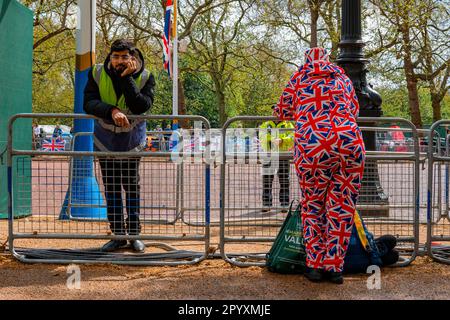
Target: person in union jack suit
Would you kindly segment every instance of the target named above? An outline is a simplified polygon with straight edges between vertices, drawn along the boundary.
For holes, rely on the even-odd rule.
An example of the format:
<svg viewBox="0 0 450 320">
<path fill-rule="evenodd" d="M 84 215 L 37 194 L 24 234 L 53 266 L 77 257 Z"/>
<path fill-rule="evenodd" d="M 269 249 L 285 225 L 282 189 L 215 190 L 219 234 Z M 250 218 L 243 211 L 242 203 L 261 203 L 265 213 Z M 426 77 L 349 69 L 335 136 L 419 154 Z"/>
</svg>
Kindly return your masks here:
<svg viewBox="0 0 450 320">
<path fill-rule="evenodd" d="M 343 283 L 342 271 L 354 221 L 355 208 L 361 184 L 365 157 L 365 148 L 361 132 L 356 121 L 359 111 L 359 106 L 356 94 L 351 81 L 342 69 L 329 61 L 329 55 L 325 49 L 316 47 L 307 50 L 305 54 L 305 62 L 291 77 L 274 110 L 274 115 L 281 120 L 295 120 L 294 160 L 302 194 L 302 205 L 301 210 L 306 257 L 306 267 L 305 276 L 310 280 L 315 282 L 326 280 L 339 284 Z"/>
<path fill-rule="evenodd" d="M 155 81 L 154 76 L 145 68 L 143 55 L 132 42 L 124 39 L 118 39 L 113 42 L 109 53 L 104 63 L 94 65 L 88 74 L 88 81 L 84 91 L 84 111 L 99 118 L 95 120 L 94 129 L 94 149 L 100 151 L 127 152 L 143 151 L 146 146 L 146 120 L 130 120 L 126 115 L 141 115 L 148 111 L 153 104 Z M 140 157 L 123 157 L 119 158 L 101 157 L 99 158 L 107 205 L 107 212 L 111 230 L 115 235 L 140 235 L 141 228 L 139 216 L 140 206 L 140 178 L 139 173 Z M 102 247 L 102 251 L 108 252 L 117 250 L 127 244 L 127 240 L 111 240 Z M 130 243 L 135 251 L 140 252 L 145 251 L 145 246 L 141 240 L 134 240 Z M 122 186 L 126 194 L 126 208 L 128 216 L 124 221 L 122 197 Z"/>
</svg>

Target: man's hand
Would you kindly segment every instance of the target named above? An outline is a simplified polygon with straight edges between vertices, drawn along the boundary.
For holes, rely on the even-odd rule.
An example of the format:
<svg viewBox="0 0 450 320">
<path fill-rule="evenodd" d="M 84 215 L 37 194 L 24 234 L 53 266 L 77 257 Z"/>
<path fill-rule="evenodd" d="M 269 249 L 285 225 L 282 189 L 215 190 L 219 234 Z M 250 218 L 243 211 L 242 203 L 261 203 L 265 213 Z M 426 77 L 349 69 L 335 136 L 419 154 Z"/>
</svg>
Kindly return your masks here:
<svg viewBox="0 0 450 320">
<path fill-rule="evenodd" d="M 126 64 L 126 69 L 122 72 L 121 77 L 123 77 L 127 75 L 132 74 L 137 70 L 137 66 L 136 59 L 135 57 L 131 57 L 129 61 Z"/>
<path fill-rule="evenodd" d="M 112 112 L 112 118 L 115 124 L 120 127 L 129 127 L 130 125 L 130 124 L 125 114 L 121 112 L 122 111 L 118 108 L 114 108 Z"/>
</svg>

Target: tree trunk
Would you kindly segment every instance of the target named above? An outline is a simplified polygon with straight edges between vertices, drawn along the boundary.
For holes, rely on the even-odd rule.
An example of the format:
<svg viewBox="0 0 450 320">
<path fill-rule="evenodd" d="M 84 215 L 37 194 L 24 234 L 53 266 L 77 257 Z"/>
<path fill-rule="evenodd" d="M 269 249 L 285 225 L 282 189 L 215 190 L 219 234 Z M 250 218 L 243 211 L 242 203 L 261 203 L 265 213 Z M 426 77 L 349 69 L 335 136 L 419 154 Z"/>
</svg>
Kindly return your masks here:
<svg viewBox="0 0 450 320">
<path fill-rule="evenodd" d="M 440 96 L 435 87 L 435 85 L 434 81 L 430 81 L 430 95 L 433 113 L 433 122 L 435 122 L 439 120 L 441 120 L 441 101 Z"/>
<path fill-rule="evenodd" d="M 411 43 L 409 31 L 409 26 L 405 25 L 402 31 L 404 54 L 403 61 L 404 59 L 404 69 L 407 86 L 408 94 L 408 99 L 411 116 L 411 120 L 417 128 L 422 128 L 422 121 L 420 111 L 419 99 L 417 85 L 417 79 L 414 72 L 414 66 L 412 60 L 411 47 Z"/>
<path fill-rule="evenodd" d="M 405 61 L 405 73 L 407 85 L 408 93 L 408 101 L 411 114 L 411 120 L 417 128 L 422 128 L 422 121 L 421 117 L 419 101 L 417 85 L 417 81 L 414 76 L 413 71 L 412 63 Z"/>
<path fill-rule="evenodd" d="M 311 0 L 308 1 L 311 15 L 311 39 L 310 46 L 311 48 L 319 46 L 318 45 L 317 28 L 317 24 L 319 16 L 319 8 L 317 4 L 317 1 Z"/>
<path fill-rule="evenodd" d="M 227 119 L 227 116 L 225 108 L 225 95 L 221 90 L 217 90 L 216 93 L 217 103 L 219 111 L 219 118 L 220 126 L 222 127 L 225 123 Z"/>
<path fill-rule="evenodd" d="M 178 77 L 178 107 L 179 115 L 185 115 L 187 114 L 187 110 L 186 106 L 184 89 L 183 84 L 180 77 Z M 189 121 L 187 120 L 181 120 L 180 123 L 180 127 L 184 129 L 188 129 L 189 125 Z"/>
</svg>

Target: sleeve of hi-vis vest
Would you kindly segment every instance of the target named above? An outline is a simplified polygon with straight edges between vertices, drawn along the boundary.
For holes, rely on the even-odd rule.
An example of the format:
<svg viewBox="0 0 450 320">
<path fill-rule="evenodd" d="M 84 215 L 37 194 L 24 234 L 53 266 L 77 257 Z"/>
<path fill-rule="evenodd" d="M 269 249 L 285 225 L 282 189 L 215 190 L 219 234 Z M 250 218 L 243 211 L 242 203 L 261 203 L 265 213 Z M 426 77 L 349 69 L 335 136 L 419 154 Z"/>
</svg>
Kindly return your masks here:
<svg viewBox="0 0 450 320">
<path fill-rule="evenodd" d="M 85 113 L 93 115 L 108 120 L 112 120 L 111 115 L 112 110 L 114 106 L 101 101 L 100 94 L 98 86 L 93 77 L 92 72 L 92 68 L 88 73 L 88 80 L 86 86 L 84 90 L 84 97 L 83 106 Z"/>
<path fill-rule="evenodd" d="M 287 130 L 280 134 L 280 137 L 282 141 L 282 144 L 285 150 L 289 151 L 293 149 L 294 145 L 294 127 L 291 123 L 287 123 L 285 127 L 287 128 L 285 129 L 293 129 L 291 130 Z"/>
</svg>

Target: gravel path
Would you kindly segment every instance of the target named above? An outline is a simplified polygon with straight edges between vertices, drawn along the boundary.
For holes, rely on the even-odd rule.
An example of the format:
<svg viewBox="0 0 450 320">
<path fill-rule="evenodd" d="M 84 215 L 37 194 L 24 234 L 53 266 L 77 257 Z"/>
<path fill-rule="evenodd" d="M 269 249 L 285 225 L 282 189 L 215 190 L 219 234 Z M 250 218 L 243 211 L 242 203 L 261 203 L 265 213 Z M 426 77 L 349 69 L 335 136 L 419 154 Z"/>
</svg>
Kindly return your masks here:
<svg viewBox="0 0 450 320">
<path fill-rule="evenodd" d="M 68 276 L 66 266 L 38 264 L 30 265 L 18 262 L 4 253 L 0 257 L 0 300 L 13 299 L 61 299 L 65 300 L 80 299 L 209 299 L 231 299 L 235 300 L 256 299 L 362 299 L 450 299 L 450 266 L 432 262 L 427 258 L 418 257 L 413 264 L 404 268 L 386 268 L 382 270 L 380 290 L 367 290 L 367 280 L 370 275 L 346 275 L 344 285 L 338 286 L 326 283 L 318 284 L 310 283 L 300 275 L 282 275 L 270 273 L 266 269 L 258 267 L 241 268 L 232 266 L 221 260 L 208 260 L 193 266 L 165 267 L 131 267 L 108 265 L 81 265 L 81 288 L 69 290 L 66 285 Z"/>
<path fill-rule="evenodd" d="M 346 276 L 344 285 L 338 286 L 326 283 L 313 285 L 300 275 L 284 275 L 274 274 L 261 267 L 238 268 L 220 260 L 208 260 L 193 266 L 165 267 L 132 267 L 109 265 L 81 265 L 81 288 L 70 290 L 66 285 L 68 274 L 65 265 L 22 264 L 0 250 L 0 300 L 11 299 L 61 299 L 65 300 L 80 299 L 91 300 L 100 299 L 292 299 L 450 299 L 450 266 L 433 262 L 427 258 L 418 257 L 408 268 L 383 268 L 381 278 L 381 290 L 369 290 L 367 286 L 368 274 Z M 32 183 L 32 197 L 22 205 L 28 207 L 31 199 L 33 217 L 15 220 L 15 231 L 49 233 L 67 231 L 84 234 L 104 234 L 108 228 L 106 223 L 61 222 L 57 220 L 67 188 L 68 178 L 66 174 L 68 166 L 66 162 L 55 164 L 58 170 L 48 174 L 49 164 L 33 160 L 33 172 L 39 178 Z M 168 166 L 156 167 L 148 166 L 147 171 L 150 180 L 142 185 L 159 185 L 158 189 L 143 189 L 144 205 L 153 203 L 164 204 L 166 208 L 174 206 L 174 169 Z M 185 200 L 187 208 L 194 208 L 203 203 L 202 174 L 191 167 L 185 174 Z M 411 177 L 405 168 L 399 179 L 392 179 L 383 183 L 393 196 L 392 203 L 407 204 L 404 195 L 410 186 L 402 177 Z M 20 246 L 64 247 L 69 248 L 88 247 L 99 243 L 90 241 L 47 240 L 43 243 L 28 239 L 19 241 Z M 254 188 L 246 187 L 247 194 L 236 191 L 232 197 L 238 205 L 250 203 L 250 207 L 255 206 L 261 198 Z M 197 228 L 185 225 L 180 230 L 170 225 L 164 225 L 155 230 L 146 230 L 152 234 L 169 234 L 197 233 Z M 390 234 L 411 235 L 412 224 L 398 230 L 396 225 L 390 225 L 388 230 L 373 231 L 377 234 Z M 168 209 L 158 209 L 156 213 L 148 209 L 148 218 L 173 219 Z M 201 222 L 200 209 L 186 212 L 188 222 Z M 0 224 L 0 245 L 7 239 L 7 222 L 3 220 Z M 218 246 L 218 228 L 211 228 L 211 245 Z M 409 219 L 411 210 L 399 209 L 395 214 Z M 425 225 L 420 225 L 420 242 L 424 243 L 426 236 Z M 253 231 L 243 223 L 240 235 Z M 211 221 L 218 221 L 218 210 L 212 210 Z M 260 179 L 260 172 L 254 168 L 251 179 Z M 271 228 L 266 236 L 275 235 L 278 228 Z M 212 198 L 212 207 L 218 207 L 218 197 Z M 251 180 L 251 186 L 261 186 L 261 182 Z M 450 229 L 448 223 L 441 233 L 448 234 Z M 217 191 L 218 180 L 213 178 L 212 185 Z M 258 252 L 246 245 L 244 252 Z M 237 170 L 232 176 L 240 177 L 241 171 Z M 232 234 L 233 228 L 226 228 L 227 234 Z M 398 168 L 392 166 L 392 170 L 399 172 Z M 237 249 L 232 246 L 229 252 Z M 237 212 L 242 214 L 246 209 Z M 387 174 L 382 177 L 392 177 Z M 254 217 L 248 217 L 252 222 Z"/>
</svg>

